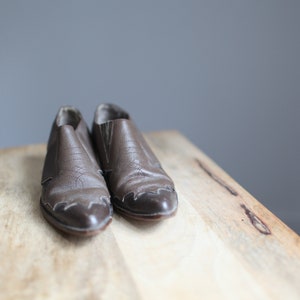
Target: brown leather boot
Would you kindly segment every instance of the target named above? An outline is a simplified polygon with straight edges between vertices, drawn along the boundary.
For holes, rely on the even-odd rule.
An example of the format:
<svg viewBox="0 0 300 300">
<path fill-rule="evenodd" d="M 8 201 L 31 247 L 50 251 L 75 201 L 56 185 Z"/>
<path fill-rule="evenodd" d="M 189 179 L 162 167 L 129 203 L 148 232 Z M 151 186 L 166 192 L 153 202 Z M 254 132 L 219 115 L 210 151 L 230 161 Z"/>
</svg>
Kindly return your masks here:
<svg viewBox="0 0 300 300">
<path fill-rule="evenodd" d="M 78 110 L 69 106 L 65 106 L 60 108 L 54 121 L 48 142 L 47 153 L 44 164 L 41 185 L 42 183 L 42 193 L 40 201 L 41 209 L 45 218 L 55 227 L 65 232 L 76 235 L 92 235 L 105 228 L 112 219 L 112 207 L 110 201 L 110 195 L 98 163 L 95 156 L 89 132 L 86 124 Z"/>
<path fill-rule="evenodd" d="M 104 172 L 107 184 L 111 194 L 111 200 L 114 208 L 125 215 L 136 219 L 151 220 L 162 219 L 171 216 L 176 212 L 178 203 L 177 196 L 172 181 L 162 168 L 158 160 L 155 156 L 139 131 L 130 118 L 129 114 L 119 107 L 112 104 L 102 104 L 96 110 L 94 119 L 92 132 L 94 141 L 99 154 L 101 167 Z"/>
</svg>

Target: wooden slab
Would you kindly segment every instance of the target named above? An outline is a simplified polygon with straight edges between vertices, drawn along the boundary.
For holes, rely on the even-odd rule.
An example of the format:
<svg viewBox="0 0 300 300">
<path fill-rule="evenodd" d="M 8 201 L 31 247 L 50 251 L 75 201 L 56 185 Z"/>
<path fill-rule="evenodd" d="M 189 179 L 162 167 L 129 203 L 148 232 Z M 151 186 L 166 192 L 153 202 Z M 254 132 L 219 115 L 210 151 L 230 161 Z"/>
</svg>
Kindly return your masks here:
<svg viewBox="0 0 300 300">
<path fill-rule="evenodd" d="M 290 229 L 257 201 L 212 161 L 180 134 L 174 131 L 147 133 L 146 138 L 160 160 L 165 169 L 174 180 L 179 196 L 179 209 L 176 216 L 168 220 L 152 224 L 128 220 L 116 214 L 111 225 L 103 232 L 95 237 L 82 239 L 68 236 L 57 231 L 44 220 L 39 209 L 40 179 L 45 153 L 45 145 L 36 145 L 0 150 L 0 228 L 1 232 L 0 255 L 0 299 L 182 299 L 300 299 L 300 237 Z"/>
</svg>

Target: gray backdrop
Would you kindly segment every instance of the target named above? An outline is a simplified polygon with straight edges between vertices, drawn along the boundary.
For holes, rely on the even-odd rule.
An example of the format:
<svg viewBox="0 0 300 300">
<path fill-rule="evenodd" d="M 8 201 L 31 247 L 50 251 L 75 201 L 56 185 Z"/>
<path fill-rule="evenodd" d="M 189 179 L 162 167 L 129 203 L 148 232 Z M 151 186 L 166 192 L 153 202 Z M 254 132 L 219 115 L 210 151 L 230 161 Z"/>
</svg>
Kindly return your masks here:
<svg viewBox="0 0 300 300">
<path fill-rule="evenodd" d="M 240 1 L 102 1 L 0 1 L 0 148 L 47 141 L 51 124 L 59 107 L 68 103 L 79 108 L 87 121 L 91 123 L 95 107 L 101 102 L 115 102 L 128 110 L 142 131 L 169 129 L 177 129 L 212 158 L 251 193 L 294 229 L 300 232 L 299 172 L 300 136 L 300 59 L 300 1 Z"/>
</svg>

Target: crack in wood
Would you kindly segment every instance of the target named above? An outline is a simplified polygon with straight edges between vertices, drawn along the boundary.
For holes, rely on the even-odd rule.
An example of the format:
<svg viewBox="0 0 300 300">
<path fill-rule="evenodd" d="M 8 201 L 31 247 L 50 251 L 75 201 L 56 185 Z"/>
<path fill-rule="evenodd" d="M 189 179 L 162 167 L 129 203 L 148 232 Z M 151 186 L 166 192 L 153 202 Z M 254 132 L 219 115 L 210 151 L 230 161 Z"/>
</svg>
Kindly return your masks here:
<svg viewBox="0 0 300 300">
<path fill-rule="evenodd" d="M 243 204 L 241 204 L 241 207 L 244 209 L 245 213 L 249 219 L 252 225 L 261 233 L 266 235 L 270 235 L 271 233 L 271 232 L 267 225 L 258 217 Z"/>
<path fill-rule="evenodd" d="M 265 235 L 269 235 L 272 233 L 271 232 L 267 225 L 257 216 L 251 211 L 243 204 L 241 204 L 241 208 L 243 208 L 252 225 L 261 233 Z M 231 195 L 235 196 L 239 196 L 239 194 L 230 186 L 224 181 L 220 178 L 211 172 L 199 159 L 195 158 L 196 161 L 199 166 L 204 172 L 221 186 L 227 190 Z"/>
<path fill-rule="evenodd" d="M 224 181 L 220 178 L 211 172 L 200 160 L 196 158 L 197 159 L 195 159 L 201 169 L 209 176 L 220 185 L 227 190 L 230 194 L 234 196 L 238 196 L 238 193 L 230 186 Z"/>
</svg>

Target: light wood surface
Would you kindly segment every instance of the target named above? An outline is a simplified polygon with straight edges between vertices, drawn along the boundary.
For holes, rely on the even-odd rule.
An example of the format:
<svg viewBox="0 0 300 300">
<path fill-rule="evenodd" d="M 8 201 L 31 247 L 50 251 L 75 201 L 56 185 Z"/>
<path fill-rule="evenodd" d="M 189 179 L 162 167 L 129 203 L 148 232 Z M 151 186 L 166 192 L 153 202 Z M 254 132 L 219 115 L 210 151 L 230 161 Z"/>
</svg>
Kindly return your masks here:
<svg viewBox="0 0 300 300">
<path fill-rule="evenodd" d="M 1 232 L 0 253 L 0 299 L 179 299 L 300 299 L 300 237 L 290 229 L 256 200 L 210 159 L 180 134 L 174 131 L 163 131 L 146 134 L 146 138 L 164 167 L 175 183 L 179 198 L 179 208 L 175 217 L 158 223 L 146 223 L 124 219 L 119 214 L 114 214 L 113 221 L 105 231 L 93 238 L 75 238 L 58 232 L 43 219 L 39 206 L 39 199 L 41 190 L 40 179 L 45 153 L 45 145 L 34 145 L 0 150 L 0 228 Z"/>
</svg>

